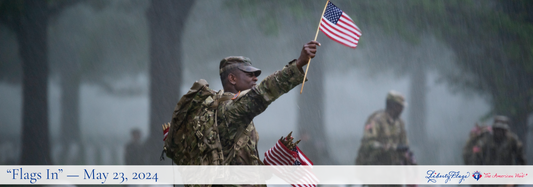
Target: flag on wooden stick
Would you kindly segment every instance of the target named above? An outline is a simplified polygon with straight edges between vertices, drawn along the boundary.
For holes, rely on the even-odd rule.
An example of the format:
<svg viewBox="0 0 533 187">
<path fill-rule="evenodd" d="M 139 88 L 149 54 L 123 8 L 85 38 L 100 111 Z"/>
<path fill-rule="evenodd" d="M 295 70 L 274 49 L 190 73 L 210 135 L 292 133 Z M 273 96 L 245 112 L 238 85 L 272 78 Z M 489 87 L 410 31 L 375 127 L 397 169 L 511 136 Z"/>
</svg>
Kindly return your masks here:
<svg viewBox="0 0 533 187">
<path fill-rule="evenodd" d="M 328 0 L 326 5 L 324 8 L 320 22 L 315 35 L 315 42 L 318 35 L 319 30 L 323 32 L 327 36 L 331 39 L 341 44 L 355 49 L 357 47 L 359 39 L 362 34 L 361 30 L 356 26 L 351 18 L 340 9 Z M 310 58 L 305 72 L 304 79 L 302 83 L 302 87 L 300 91 L 300 95 L 303 91 L 303 88 L 307 77 L 307 73 L 310 65 Z"/>
<path fill-rule="evenodd" d="M 358 44 L 359 39 L 362 33 L 360 29 L 356 26 L 351 18 L 345 13 L 340 9 L 330 2 L 328 2 L 326 9 L 324 13 L 319 27 L 322 32 L 331 39 L 351 48 L 356 48 Z"/>
</svg>

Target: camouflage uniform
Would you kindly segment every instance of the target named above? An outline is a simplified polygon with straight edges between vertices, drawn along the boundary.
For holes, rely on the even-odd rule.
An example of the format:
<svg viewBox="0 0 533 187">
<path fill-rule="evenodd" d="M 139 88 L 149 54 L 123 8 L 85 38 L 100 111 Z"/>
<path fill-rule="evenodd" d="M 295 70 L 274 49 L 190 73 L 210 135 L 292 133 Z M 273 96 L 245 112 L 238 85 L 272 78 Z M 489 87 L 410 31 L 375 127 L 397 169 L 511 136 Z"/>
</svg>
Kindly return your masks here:
<svg viewBox="0 0 533 187">
<path fill-rule="evenodd" d="M 263 112 L 272 102 L 298 85 L 303 81 L 304 74 L 300 71 L 296 65 L 296 60 L 293 60 L 280 71 L 278 71 L 267 77 L 259 84 L 250 89 L 242 91 L 236 94 L 227 92 L 221 93 L 224 95 L 231 95 L 233 99 L 222 102 L 219 106 L 217 112 L 217 118 L 220 137 L 223 149 L 224 157 L 231 165 L 261 165 L 257 148 L 259 137 L 252 120 L 256 116 Z"/>
<path fill-rule="evenodd" d="M 476 158 L 472 160 L 473 164 L 478 165 L 526 165 L 526 160 L 524 155 L 523 146 L 521 142 L 515 134 L 509 131 L 508 121 L 507 117 L 503 116 L 496 116 L 494 119 L 494 124 L 486 130 L 482 131 L 483 134 L 478 139 L 475 143 L 474 148 L 478 150 L 472 151 L 472 157 Z M 494 137 L 495 135 L 495 131 L 499 129 L 504 129 L 505 133 L 501 141 L 496 141 Z M 478 187 L 505 187 L 510 185 L 471 185 Z M 464 163 L 467 163 L 466 159 Z"/>
<path fill-rule="evenodd" d="M 365 124 L 363 137 L 356 161 L 356 165 L 399 165 L 403 164 L 404 156 L 404 152 L 397 151 L 398 146 L 402 146 L 406 147 L 408 144 L 406 136 L 405 125 L 403 120 L 398 116 L 396 120 L 388 113 L 384 110 L 379 110 L 371 115 L 367 120 Z M 405 101 L 402 95 L 396 92 L 392 91 L 387 94 L 387 102 L 391 101 L 399 104 L 405 106 Z"/>
<path fill-rule="evenodd" d="M 483 125 L 479 126 L 477 123 L 474 128 L 470 131 L 469 135 L 469 139 L 467 140 L 466 144 L 463 149 L 463 160 L 465 165 L 477 165 L 481 164 L 481 160 L 482 160 L 481 156 L 480 151 L 481 150 L 479 146 L 480 142 L 484 141 L 486 136 L 490 136 L 492 132 L 492 127 Z"/>
<path fill-rule="evenodd" d="M 400 165 L 403 158 L 403 154 L 395 149 L 399 145 L 408 145 L 406 134 L 404 121 L 400 118 L 394 119 L 387 113 L 383 109 L 372 114 L 368 119 L 365 126 L 364 133 L 356 161 L 356 165 Z"/>
<path fill-rule="evenodd" d="M 495 141 L 492 134 L 489 136 L 482 137 L 484 138 L 477 143 L 480 148 L 481 159 L 479 163 L 481 165 L 526 165 L 526 160 L 524 154 L 522 142 L 518 139 L 517 135 L 509 131 L 507 124 L 501 124 L 495 123 L 492 128 L 501 128 L 506 129 L 505 135 L 502 141 L 500 142 Z"/>
<path fill-rule="evenodd" d="M 399 116 L 395 119 L 385 110 L 379 110 L 370 115 L 365 124 L 363 137 L 356 160 L 356 165 L 405 165 L 406 154 L 410 152 L 398 151 L 398 147 L 407 147 L 408 143 L 406 135 L 405 124 L 403 120 Z M 403 106 L 407 105 L 402 95 L 396 92 L 392 91 L 387 94 L 387 102 L 392 101 Z M 366 185 L 364 186 L 385 187 L 392 187 L 403 186 L 401 185 Z"/>
</svg>

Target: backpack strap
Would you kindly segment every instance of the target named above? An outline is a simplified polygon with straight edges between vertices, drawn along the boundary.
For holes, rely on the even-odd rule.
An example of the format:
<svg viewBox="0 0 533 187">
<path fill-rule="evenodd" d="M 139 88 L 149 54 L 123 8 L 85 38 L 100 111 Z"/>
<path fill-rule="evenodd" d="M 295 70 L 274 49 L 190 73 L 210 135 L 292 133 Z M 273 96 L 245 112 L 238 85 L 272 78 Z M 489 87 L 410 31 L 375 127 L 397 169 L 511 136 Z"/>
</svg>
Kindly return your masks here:
<svg viewBox="0 0 533 187">
<path fill-rule="evenodd" d="M 214 119 L 215 117 L 215 122 L 213 126 L 215 131 L 216 131 L 217 136 L 216 141 L 216 153 L 212 153 L 215 154 L 219 154 L 217 155 L 212 155 L 217 159 L 214 164 L 217 165 L 222 165 L 224 161 L 224 155 L 222 149 L 222 145 L 220 139 L 220 134 L 218 128 L 217 116 L 218 112 L 219 111 L 215 110 L 215 114 Z"/>
<path fill-rule="evenodd" d="M 210 107 L 213 109 L 217 109 L 219 104 L 225 101 L 233 99 L 232 98 L 232 96 L 228 95 L 223 95 L 223 91 L 222 90 L 214 97 L 216 97 L 214 101 L 211 105 Z"/>
<path fill-rule="evenodd" d="M 225 161 L 222 146 L 220 139 L 220 135 L 218 127 L 218 111 L 217 109 L 220 103 L 231 99 L 232 97 L 228 95 L 223 95 L 223 91 L 221 90 L 215 97 L 215 99 L 211 105 L 210 108 L 215 110 L 214 119 L 215 117 L 215 122 L 213 126 L 214 130 L 215 130 L 217 135 L 216 142 L 216 152 L 211 153 L 214 154 L 218 154 L 216 155 L 212 155 L 217 159 L 214 164 L 217 165 L 224 165 L 228 163 L 226 162 Z"/>
</svg>

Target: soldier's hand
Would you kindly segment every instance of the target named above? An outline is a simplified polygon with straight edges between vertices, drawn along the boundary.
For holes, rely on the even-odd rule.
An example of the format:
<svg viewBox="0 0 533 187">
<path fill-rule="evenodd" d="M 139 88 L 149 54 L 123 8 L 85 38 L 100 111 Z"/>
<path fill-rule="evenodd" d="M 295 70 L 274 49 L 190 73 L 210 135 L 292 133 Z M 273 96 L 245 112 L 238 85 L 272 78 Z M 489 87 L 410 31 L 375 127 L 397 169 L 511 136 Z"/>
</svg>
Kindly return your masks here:
<svg viewBox="0 0 533 187">
<path fill-rule="evenodd" d="M 298 59 L 297 60 L 296 64 L 299 69 L 302 69 L 303 66 L 307 64 L 311 58 L 314 58 L 317 50 L 317 46 L 318 46 L 322 45 L 318 42 L 316 41 L 310 41 L 304 45 L 301 51 L 301 53 Z"/>
<path fill-rule="evenodd" d="M 406 145 L 397 145 L 396 150 L 396 151 L 401 152 L 405 152 L 409 150 L 409 147 Z"/>
</svg>

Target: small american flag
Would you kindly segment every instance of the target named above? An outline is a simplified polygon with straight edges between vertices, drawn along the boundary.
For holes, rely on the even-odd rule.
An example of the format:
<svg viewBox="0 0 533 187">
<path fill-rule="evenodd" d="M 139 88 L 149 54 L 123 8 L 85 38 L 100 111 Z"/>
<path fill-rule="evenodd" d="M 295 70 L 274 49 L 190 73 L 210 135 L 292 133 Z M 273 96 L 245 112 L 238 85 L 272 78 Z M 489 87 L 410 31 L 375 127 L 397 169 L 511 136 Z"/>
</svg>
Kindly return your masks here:
<svg viewBox="0 0 533 187">
<path fill-rule="evenodd" d="M 355 49 L 357 47 L 359 39 L 362 33 L 358 27 L 354 23 L 352 19 L 340 9 L 330 2 L 328 2 L 326 9 L 322 17 L 322 20 L 319 27 L 321 31 L 331 39 L 340 43 L 344 45 Z"/>
<path fill-rule="evenodd" d="M 164 136 L 163 141 L 165 141 L 168 135 L 170 126 L 170 123 L 166 123 L 162 125 L 163 131 Z"/>
<path fill-rule="evenodd" d="M 264 161 L 263 161 L 265 165 L 282 166 L 289 166 L 294 165 L 296 166 L 301 165 L 308 166 L 312 166 L 313 164 L 301 151 L 297 146 L 292 150 L 288 149 L 279 139 L 277 144 L 266 152 Z M 303 171 L 305 172 L 300 172 L 282 171 L 278 170 L 281 174 L 281 176 L 289 178 L 292 181 L 298 181 L 298 184 L 292 184 L 292 186 L 297 187 L 316 187 L 318 180 L 314 174 L 308 170 Z"/>
</svg>

